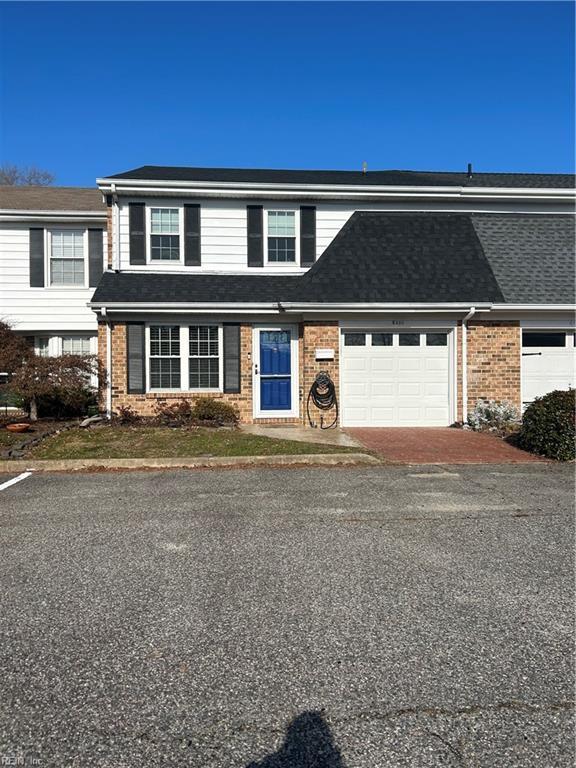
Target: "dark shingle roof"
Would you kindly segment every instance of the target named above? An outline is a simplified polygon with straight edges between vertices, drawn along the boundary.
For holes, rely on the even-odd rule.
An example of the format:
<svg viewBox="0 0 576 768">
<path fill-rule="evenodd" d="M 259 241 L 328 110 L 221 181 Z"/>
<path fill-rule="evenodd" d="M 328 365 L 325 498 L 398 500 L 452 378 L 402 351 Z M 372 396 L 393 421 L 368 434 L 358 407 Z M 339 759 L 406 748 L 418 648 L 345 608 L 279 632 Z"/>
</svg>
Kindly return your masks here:
<svg viewBox="0 0 576 768">
<path fill-rule="evenodd" d="M 98 189 L 73 187 L 33 186 L 10 186 L 0 185 L 0 210 L 47 211 L 73 211 L 86 212 L 100 211 L 104 214 L 106 209 L 101 193 Z"/>
<path fill-rule="evenodd" d="M 544 303 L 572 304 L 576 302 L 575 291 L 576 280 L 575 259 L 575 218 L 569 215 L 525 214 L 477 214 L 472 216 L 473 224 L 506 302 L 523 304 Z"/>
<path fill-rule="evenodd" d="M 172 167 L 158 166 L 143 166 L 132 170 L 107 177 L 113 179 L 189 182 L 216 182 L 276 184 L 364 185 L 417 186 L 450 186 L 536 188 L 575 188 L 575 174 L 486 173 L 475 173 L 469 178 L 466 172 L 443 172 L 392 170 L 372 171 L 300 170 Z"/>
<path fill-rule="evenodd" d="M 400 303 L 471 303 L 574 304 L 574 217 L 567 215 L 527 214 L 408 213 L 356 212 L 311 269 L 301 276 L 251 275 L 106 273 L 94 295 L 93 302 L 196 303 L 228 302 Z"/>
<path fill-rule="evenodd" d="M 502 301 L 502 294 L 486 259 L 469 216 L 460 214 L 396 213 L 356 212 L 305 277 L 309 285 L 308 289 L 318 300 L 330 302 L 485 302 Z"/>
<path fill-rule="evenodd" d="M 292 295 L 292 288 L 296 289 L 301 280 L 301 276 L 286 276 L 194 274 L 115 273 L 105 272 L 92 300 L 96 302 L 104 302 L 197 303 L 239 302 L 248 303 L 273 303 L 282 300 L 287 301 Z"/>
</svg>

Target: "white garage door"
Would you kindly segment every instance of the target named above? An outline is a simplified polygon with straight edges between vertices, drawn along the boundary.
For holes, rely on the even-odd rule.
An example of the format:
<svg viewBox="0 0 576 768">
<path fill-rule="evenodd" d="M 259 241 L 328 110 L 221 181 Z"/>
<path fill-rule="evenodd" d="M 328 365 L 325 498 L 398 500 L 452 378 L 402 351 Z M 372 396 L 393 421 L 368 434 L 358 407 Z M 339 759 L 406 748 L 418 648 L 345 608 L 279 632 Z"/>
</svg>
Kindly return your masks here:
<svg viewBox="0 0 576 768">
<path fill-rule="evenodd" d="M 450 368 L 449 337 L 446 332 L 430 330 L 393 332 L 371 331 L 343 331 L 341 366 L 341 393 L 342 425 L 347 426 L 447 426 L 450 422 Z"/>
<path fill-rule="evenodd" d="M 557 389 L 563 390 L 576 387 L 574 332 L 554 331 L 530 331 L 524 330 L 522 334 L 522 399 L 525 407 L 536 398 Z"/>
</svg>

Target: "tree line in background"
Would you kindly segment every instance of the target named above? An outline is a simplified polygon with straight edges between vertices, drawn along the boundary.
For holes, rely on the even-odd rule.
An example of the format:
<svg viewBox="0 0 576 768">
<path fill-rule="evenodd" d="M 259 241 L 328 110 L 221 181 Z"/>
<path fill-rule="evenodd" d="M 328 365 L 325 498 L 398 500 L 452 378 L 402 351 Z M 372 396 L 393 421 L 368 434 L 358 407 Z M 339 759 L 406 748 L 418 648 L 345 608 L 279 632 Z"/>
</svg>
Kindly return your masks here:
<svg viewBox="0 0 576 768">
<path fill-rule="evenodd" d="M 47 186 L 53 184 L 55 180 L 55 176 L 48 171 L 33 166 L 27 167 L 19 167 L 15 165 L 7 164 L 0 166 L 0 185 L 17 186 Z"/>
</svg>

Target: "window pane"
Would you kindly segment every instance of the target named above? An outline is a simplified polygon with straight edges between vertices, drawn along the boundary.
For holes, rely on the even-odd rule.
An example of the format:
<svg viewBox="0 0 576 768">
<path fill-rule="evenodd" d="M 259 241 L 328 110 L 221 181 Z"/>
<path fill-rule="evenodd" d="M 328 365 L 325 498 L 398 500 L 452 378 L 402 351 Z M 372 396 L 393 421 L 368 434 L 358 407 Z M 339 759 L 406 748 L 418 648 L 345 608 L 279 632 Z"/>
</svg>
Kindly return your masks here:
<svg viewBox="0 0 576 768">
<path fill-rule="evenodd" d="M 393 333 L 372 333 L 372 346 L 392 346 L 393 340 Z"/>
<path fill-rule="evenodd" d="M 153 356 L 180 356 L 180 330 L 179 326 L 152 326 L 150 329 L 150 354 Z"/>
<path fill-rule="evenodd" d="M 366 335 L 363 333 L 345 333 L 345 346 L 365 346 L 366 340 Z"/>
<path fill-rule="evenodd" d="M 447 333 L 427 333 L 426 336 L 426 346 L 447 346 Z"/>
<path fill-rule="evenodd" d="M 523 347 L 566 347 L 566 334 L 563 332 L 528 332 L 524 331 L 522 335 L 522 343 Z"/>
<path fill-rule="evenodd" d="M 50 265 L 50 285 L 84 285 L 84 259 L 52 258 Z"/>
<path fill-rule="evenodd" d="M 84 337 L 62 337 L 62 354 L 79 355 L 90 355 L 90 339 L 89 335 Z"/>
<path fill-rule="evenodd" d="M 49 354 L 49 337 L 37 337 L 36 342 L 36 354 L 42 357 L 47 357 Z"/>
<path fill-rule="evenodd" d="M 218 330 L 218 326 L 191 326 L 189 329 L 189 353 L 191 357 L 196 357 L 200 356 L 204 357 L 213 356 L 217 357 L 219 353 Z"/>
<path fill-rule="evenodd" d="M 219 388 L 219 362 L 218 358 L 191 358 L 189 362 L 190 367 L 189 380 L 189 385 L 191 389 L 207 389 L 205 388 L 215 389 Z"/>
<path fill-rule="evenodd" d="M 296 256 L 296 242 L 295 238 L 287 237 L 268 237 L 268 260 L 272 262 L 295 262 Z"/>
<path fill-rule="evenodd" d="M 268 211 L 268 235 L 271 237 L 295 237 L 296 232 L 295 227 L 295 211 Z"/>
<path fill-rule="evenodd" d="M 399 333 L 399 346 L 420 346 L 420 334 L 416 333 Z"/>
<path fill-rule="evenodd" d="M 151 232 L 161 234 L 166 233 L 179 234 L 179 209 L 161 208 L 151 208 Z"/>
<path fill-rule="evenodd" d="M 150 358 L 150 386 L 154 389 L 180 389 L 180 358 Z"/>
<path fill-rule="evenodd" d="M 151 235 L 151 260 L 168 261 L 179 260 L 180 256 L 179 245 L 179 235 Z"/>
</svg>

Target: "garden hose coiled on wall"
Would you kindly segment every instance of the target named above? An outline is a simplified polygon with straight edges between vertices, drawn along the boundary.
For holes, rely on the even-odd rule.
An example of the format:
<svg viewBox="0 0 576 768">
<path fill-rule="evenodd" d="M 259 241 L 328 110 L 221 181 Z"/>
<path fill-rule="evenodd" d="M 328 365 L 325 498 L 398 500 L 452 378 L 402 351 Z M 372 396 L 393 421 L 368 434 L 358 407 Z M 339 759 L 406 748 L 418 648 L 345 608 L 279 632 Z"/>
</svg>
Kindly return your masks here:
<svg viewBox="0 0 576 768">
<path fill-rule="evenodd" d="M 310 426 L 316 426 L 312 419 L 310 412 L 310 403 L 312 402 L 314 406 L 322 412 L 335 408 L 334 418 L 330 424 L 324 424 L 324 414 L 320 413 L 320 429 L 331 429 L 337 424 L 339 411 L 335 385 L 327 371 L 322 371 L 317 374 L 308 394 L 307 405 L 307 415 Z"/>
</svg>

